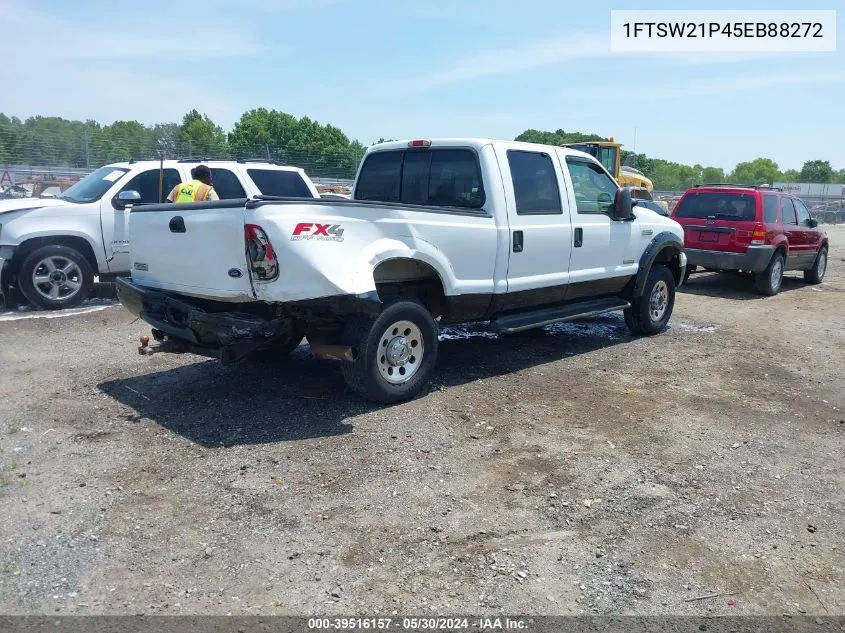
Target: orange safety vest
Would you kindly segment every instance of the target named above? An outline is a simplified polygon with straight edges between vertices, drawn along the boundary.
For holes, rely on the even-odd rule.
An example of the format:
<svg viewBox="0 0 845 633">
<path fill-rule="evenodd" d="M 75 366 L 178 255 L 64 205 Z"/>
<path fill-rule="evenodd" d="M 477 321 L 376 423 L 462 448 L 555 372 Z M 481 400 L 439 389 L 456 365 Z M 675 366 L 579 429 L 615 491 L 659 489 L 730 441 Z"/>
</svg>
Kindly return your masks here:
<svg viewBox="0 0 845 633">
<path fill-rule="evenodd" d="M 198 180 L 191 180 L 193 181 L 180 183 L 176 188 L 177 194 L 174 200 L 175 203 L 205 201 L 211 190 L 211 186 L 205 184 Z"/>
</svg>

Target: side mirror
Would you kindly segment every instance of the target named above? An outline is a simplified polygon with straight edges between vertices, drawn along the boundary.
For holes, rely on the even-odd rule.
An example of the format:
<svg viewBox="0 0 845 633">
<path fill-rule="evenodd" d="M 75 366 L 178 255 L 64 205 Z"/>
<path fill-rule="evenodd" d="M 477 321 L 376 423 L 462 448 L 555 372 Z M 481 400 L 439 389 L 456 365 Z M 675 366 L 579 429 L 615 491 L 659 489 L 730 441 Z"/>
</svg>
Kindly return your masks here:
<svg viewBox="0 0 845 633">
<path fill-rule="evenodd" d="M 634 219 L 633 208 L 633 203 L 630 188 L 624 187 L 617 190 L 616 195 L 611 212 L 611 216 L 614 220 L 623 221 L 629 221 Z"/>
<path fill-rule="evenodd" d="M 113 206 L 117 209 L 122 210 L 135 203 L 140 201 L 141 199 L 139 192 L 132 190 L 127 190 L 125 191 L 121 191 L 113 201 Z"/>
<path fill-rule="evenodd" d="M 816 219 L 811 217 L 808 221 L 808 225 L 810 228 L 814 228 L 818 226 L 818 220 Z"/>
</svg>

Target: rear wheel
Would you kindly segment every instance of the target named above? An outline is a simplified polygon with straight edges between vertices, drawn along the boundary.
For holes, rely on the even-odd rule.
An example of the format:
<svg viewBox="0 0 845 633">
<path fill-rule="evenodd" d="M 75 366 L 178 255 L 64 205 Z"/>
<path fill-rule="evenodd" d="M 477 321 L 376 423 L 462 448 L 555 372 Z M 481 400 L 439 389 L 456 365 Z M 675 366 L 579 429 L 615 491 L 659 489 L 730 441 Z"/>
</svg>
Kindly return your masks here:
<svg viewBox="0 0 845 633">
<path fill-rule="evenodd" d="M 47 310 L 53 310 L 76 307 L 89 297 L 93 289 L 94 273 L 87 259 L 75 249 L 59 245 L 48 245 L 35 250 L 24 259 L 18 275 L 18 284 L 21 292 L 34 306 Z"/>
<path fill-rule="evenodd" d="M 765 271 L 755 275 L 755 286 L 758 292 L 767 296 L 772 296 L 778 293 L 782 285 L 784 268 L 784 257 L 781 251 L 776 251 Z"/>
<path fill-rule="evenodd" d="M 665 330 L 673 310 L 675 297 L 675 282 L 673 274 L 667 267 L 660 265 L 655 265 L 649 273 L 643 295 L 632 302 L 632 306 L 624 311 L 625 322 L 632 334 L 637 335 L 653 335 Z"/>
<path fill-rule="evenodd" d="M 342 363 L 342 373 L 345 381 L 350 388 L 365 399 L 384 404 L 396 403 L 412 399 L 424 388 L 434 370 L 438 352 L 438 339 L 437 324 L 428 310 L 419 301 L 407 299 L 397 299 L 384 304 L 380 314 L 374 318 L 358 317 L 348 322 L 343 335 L 344 344 L 352 347 L 355 361 Z"/>
<path fill-rule="evenodd" d="M 826 271 L 827 261 L 827 246 L 822 246 L 818 253 L 812 268 L 808 270 L 804 271 L 804 281 L 811 284 L 818 284 L 822 282 Z"/>
</svg>

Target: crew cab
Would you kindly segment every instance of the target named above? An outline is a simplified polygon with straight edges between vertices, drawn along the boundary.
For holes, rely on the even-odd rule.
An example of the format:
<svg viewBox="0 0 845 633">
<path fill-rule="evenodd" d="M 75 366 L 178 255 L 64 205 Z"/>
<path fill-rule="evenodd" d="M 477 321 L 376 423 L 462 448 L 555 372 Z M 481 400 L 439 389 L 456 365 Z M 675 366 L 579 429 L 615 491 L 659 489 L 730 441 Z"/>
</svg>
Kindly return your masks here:
<svg viewBox="0 0 845 633">
<path fill-rule="evenodd" d="M 818 225 L 802 201 L 778 188 L 763 186 L 725 185 L 697 185 L 688 190 L 673 209 L 671 217 L 684 227 L 688 263 L 687 276 L 699 268 L 711 271 L 740 271 L 752 275 L 758 292 L 768 296 L 776 295 L 781 288 L 784 271 L 803 270 L 805 281 L 812 284 L 821 283 L 826 272 L 828 245 L 827 234 Z"/>
<path fill-rule="evenodd" d="M 379 403 L 401 402 L 419 394 L 433 373 L 438 353 L 438 325 L 483 321 L 497 332 L 509 334 L 610 311 L 623 311 L 628 328 L 635 334 L 653 335 L 666 328 L 686 266 L 682 229 L 675 221 L 634 205 L 631 197 L 591 155 L 567 148 L 506 141 L 461 138 L 384 143 L 369 148 L 360 166 L 350 199 L 300 200 L 268 197 L 181 205 L 136 205 L 130 214 L 131 278 L 117 280 L 120 303 L 152 326 L 153 345 L 143 336 L 139 352 L 193 353 L 231 362 L 246 358 L 282 358 L 306 337 L 315 355 L 338 360 L 348 387 L 363 397 Z"/>
<path fill-rule="evenodd" d="M 129 209 L 134 205 L 162 201 L 177 183 L 190 179 L 190 170 L 202 161 L 210 166 L 215 189 L 221 199 L 241 199 L 263 194 L 309 198 L 320 197 L 314 185 L 301 169 L 263 161 L 218 161 L 187 159 L 115 163 L 100 168 L 55 197 L 0 200 L 0 305 L 11 288 L 18 289 L 30 303 L 42 309 L 57 309 L 77 306 L 90 296 L 96 275 L 103 279 L 129 273 L 130 265 L 128 230 Z"/>
</svg>

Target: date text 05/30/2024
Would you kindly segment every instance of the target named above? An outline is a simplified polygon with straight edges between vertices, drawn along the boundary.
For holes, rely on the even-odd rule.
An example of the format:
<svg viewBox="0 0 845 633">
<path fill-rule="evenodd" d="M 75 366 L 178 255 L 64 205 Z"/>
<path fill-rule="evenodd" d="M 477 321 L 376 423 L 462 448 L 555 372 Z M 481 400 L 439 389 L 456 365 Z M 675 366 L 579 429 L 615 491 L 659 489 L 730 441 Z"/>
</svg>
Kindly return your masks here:
<svg viewBox="0 0 845 633">
<path fill-rule="evenodd" d="M 373 630 L 430 631 L 495 631 L 502 630 L 523 631 L 527 630 L 527 624 L 525 620 L 511 618 L 465 618 L 461 617 L 449 618 L 404 617 L 400 618 L 380 617 L 365 618 L 361 617 L 353 618 L 309 618 L 307 624 L 308 629 L 313 631 L 330 630 L 343 630 L 350 631 Z"/>
</svg>

